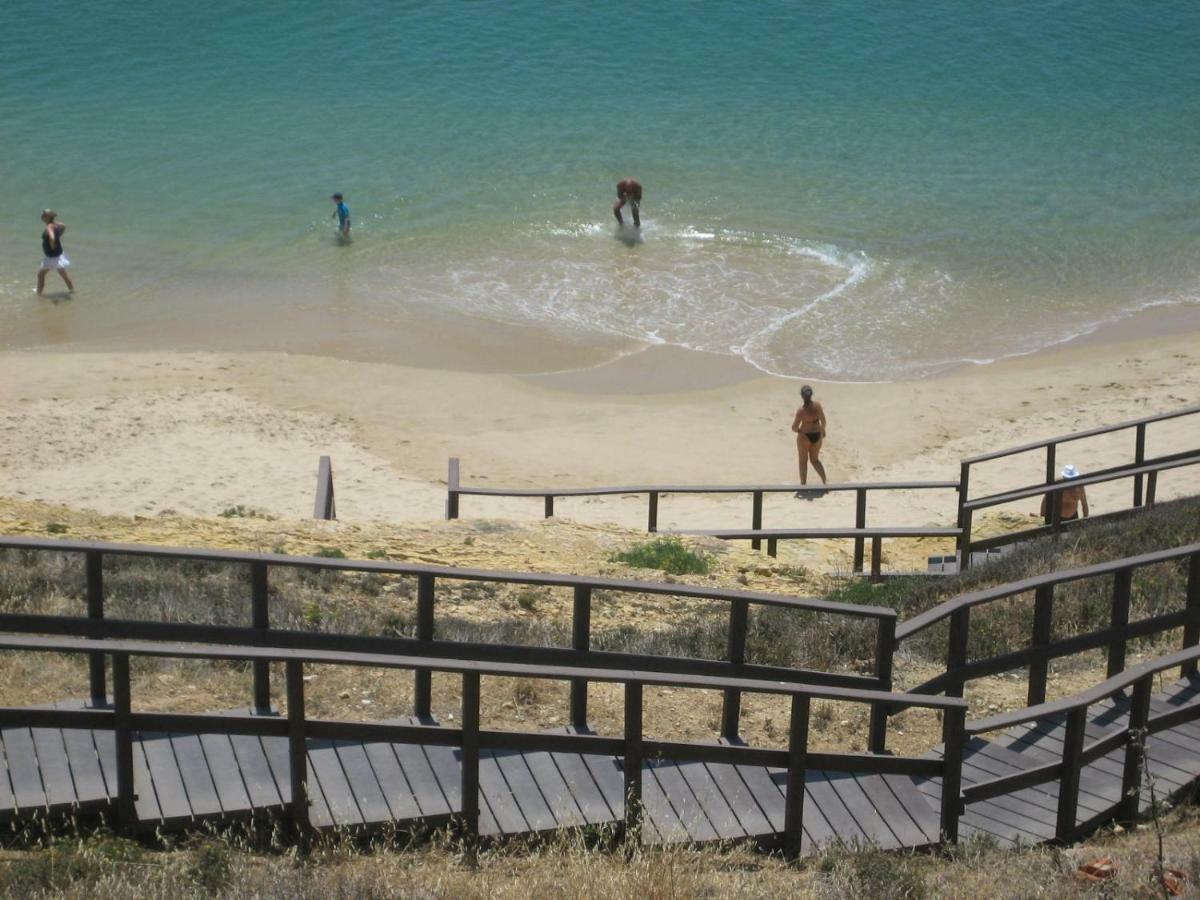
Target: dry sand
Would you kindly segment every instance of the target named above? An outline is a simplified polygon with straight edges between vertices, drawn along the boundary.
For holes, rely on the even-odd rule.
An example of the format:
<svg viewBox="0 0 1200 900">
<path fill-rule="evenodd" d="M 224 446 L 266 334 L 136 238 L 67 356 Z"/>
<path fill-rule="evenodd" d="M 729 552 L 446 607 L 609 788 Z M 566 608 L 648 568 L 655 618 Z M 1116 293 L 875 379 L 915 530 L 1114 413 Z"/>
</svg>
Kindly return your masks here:
<svg viewBox="0 0 1200 900">
<path fill-rule="evenodd" d="M 653 347 L 593 369 L 542 376 L 450 371 L 277 353 L 240 353 L 11 351 L 0 356 L 0 497 L 63 504 L 110 514 L 214 516 L 238 504 L 289 520 L 311 516 L 318 455 L 333 457 L 339 518 L 348 522 L 433 520 L 443 516 L 447 457 L 462 457 L 464 484 L 517 487 L 779 482 L 796 480 L 795 443 L 789 427 L 798 398 L 798 382 L 763 375 L 733 359 Z M 955 480 L 962 456 L 1200 403 L 1200 347 L 1194 335 L 1095 344 L 968 369 L 936 379 L 895 384 L 815 384 L 830 418 L 824 457 L 832 481 Z M 888 525 L 953 523 L 954 492 L 872 494 L 869 522 Z M 749 525 L 749 498 L 676 496 L 663 499 L 661 528 Z M 804 502 L 783 494 L 767 500 L 766 525 L 850 525 L 854 520 L 851 494 Z M 559 501 L 558 515 L 590 523 L 609 521 L 633 528 L 644 524 L 645 498 Z M 1060 460 L 1086 471 L 1132 459 L 1133 432 L 1060 448 Z M 973 473 L 973 492 L 1039 480 L 1044 466 L 1040 453 Z M 464 497 L 464 516 L 533 519 L 541 515 L 541 501 Z M 1152 427 L 1149 454 L 1198 446 L 1200 427 L 1193 417 Z M 1185 468 L 1161 477 L 1160 497 L 1200 491 L 1200 474 Z M 1128 504 L 1129 485 L 1093 489 L 1096 511 Z M 1021 505 L 1010 512 L 1024 516 L 1037 510 Z"/>
</svg>

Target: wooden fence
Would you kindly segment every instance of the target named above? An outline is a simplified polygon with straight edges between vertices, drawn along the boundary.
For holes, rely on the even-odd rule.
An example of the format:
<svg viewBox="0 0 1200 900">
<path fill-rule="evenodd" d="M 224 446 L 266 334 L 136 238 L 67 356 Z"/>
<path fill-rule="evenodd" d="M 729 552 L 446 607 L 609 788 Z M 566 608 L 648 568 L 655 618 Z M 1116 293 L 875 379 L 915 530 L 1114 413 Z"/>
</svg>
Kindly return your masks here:
<svg viewBox="0 0 1200 900">
<path fill-rule="evenodd" d="M 1128 641 L 1182 627 L 1184 650 L 1200 645 L 1200 543 L 1031 578 L 959 596 L 904 622 L 897 628 L 895 646 L 910 641 L 936 624 L 949 619 L 945 671 L 910 690 L 914 693 L 962 697 L 968 681 L 1021 668 L 1028 668 L 1027 704 L 1032 708 L 1045 702 L 1050 661 L 1097 648 L 1107 652 L 1107 673 L 1111 678 L 1124 671 Z M 968 653 L 973 609 L 1032 592 L 1034 596 L 1029 646 L 997 655 L 970 659 Z M 1056 588 L 1070 583 L 1111 579 L 1109 626 L 1085 633 L 1055 638 L 1053 628 Z M 1129 620 L 1133 579 L 1136 571 L 1149 566 L 1175 562 L 1187 566 L 1188 575 L 1181 608 L 1133 622 Z M 1195 661 L 1183 663 L 1184 675 L 1195 674 Z"/>
<path fill-rule="evenodd" d="M 250 624 L 261 641 L 282 642 L 292 649 L 332 649 L 339 646 L 336 635 L 271 630 L 269 610 L 269 578 L 271 569 L 303 569 L 416 577 L 416 638 L 363 637 L 379 652 L 400 650 L 411 655 L 455 656 L 478 661 L 513 663 L 528 659 L 529 646 L 435 641 L 436 592 L 439 580 L 571 588 L 572 594 L 572 648 L 538 648 L 544 659 L 572 660 L 585 651 L 588 666 L 626 669 L 643 657 L 621 652 L 592 650 L 591 613 L 594 593 L 663 595 L 724 603 L 729 607 L 724 660 L 656 657 L 658 669 L 674 673 L 759 678 L 781 681 L 889 691 L 892 683 L 892 656 L 897 614 L 891 609 L 746 591 L 580 576 L 467 569 L 386 562 L 91 542 L 2 537 L 0 549 L 81 554 L 84 560 L 89 637 L 119 638 L 152 634 L 170 635 L 178 623 L 135 623 L 106 619 L 103 561 L 107 555 L 236 564 L 248 567 L 250 587 Z M 876 631 L 876 655 L 873 675 L 859 675 L 747 663 L 746 647 L 750 607 L 767 607 L 872 621 Z M 724 695 L 721 736 L 738 737 L 741 694 L 731 687 Z M 572 682 L 570 694 L 571 724 L 582 727 L 587 725 L 588 682 L 585 678 Z M 414 716 L 430 715 L 431 671 L 418 668 L 414 675 Z M 254 708 L 269 711 L 269 671 L 265 662 L 254 663 Z M 90 695 L 94 703 L 104 703 L 107 695 L 102 653 L 91 659 Z M 45 624 L 40 617 L 0 614 L 0 628 L 37 632 Z M 226 626 L 206 625 L 188 632 L 198 641 L 232 639 Z M 886 709 L 880 704 L 872 714 L 871 746 L 881 745 Z"/>
</svg>

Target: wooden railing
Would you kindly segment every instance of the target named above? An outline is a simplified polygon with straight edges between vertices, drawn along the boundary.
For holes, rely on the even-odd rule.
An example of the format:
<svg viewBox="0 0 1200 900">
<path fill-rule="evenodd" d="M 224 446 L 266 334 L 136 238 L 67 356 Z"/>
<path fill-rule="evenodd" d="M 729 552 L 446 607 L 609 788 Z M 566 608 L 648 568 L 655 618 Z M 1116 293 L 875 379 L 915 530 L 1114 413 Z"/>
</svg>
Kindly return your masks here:
<svg viewBox="0 0 1200 900">
<path fill-rule="evenodd" d="M 1054 659 L 1100 648 L 1107 652 L 1107 673 L 1111 678 L 1124 670 L 1128 641 L 1182 627 L 1184 650 L 1200 645 L 1200 543 L 1031 578 L 959 596 L 902 623 L 896 630 L 896 646 L 911 640 L 939 622 L 949 619 L 945 672 L 909 690 L 913 693 L 962 697 L 967 681 L 1028 667 L 1027 704 L 1032 707 L 1045 703 L 1049 664 Z M 1034 593 L 1032 626 L 1029 646 L 994 656 L 968 659 L 972 609 L 1028 593 Z M 1112 578 L 1109 627 L 1055 640 L 1052 630 L 1056 588 L 1073 582 Z M 1140 568 L 1177 561 L 1187 564 L 1188 576 L 1181 609 L 1129 622 L 1133 575 Z M 1195 673 L 1195 661 L 1185 663 L 1184 674 Z"/>
<path fill-rule="evenodd" d="M 965 803 L 988 799 L 1048 781 L 1058 781 L 1055 839 L 1065 843 L 1090 824 L 1077 824 L 1082 768 L 1117 749 L 1124 748 L 1121 797 L 1109 810 L 1092 814 L 1091 821 L 1099 821 L 1115 811 L 1118 821 L 1128 824 L 1138 818 L 1146 741 L 1150 735 L 1200 718 L 1200 704 L 1192 704 L 1167 712 L 1151 714 L 1154 675 L 1179 666 L 1184 672 L 1195 672 L 1200 648 L 1193 646 L 1142 664 L 1114 676 L 1099 685 L 1065 699 L 1031 706 L 1022 710 L 972 721 L 966 727 L 967 736 L 979 735 L 1050 717 L 1066 717 L 1061 759 L 1025 771 L 976 783 L 962 791 Z M 1121 693 L 1131 686 L 1126 722 L 1090 742 L 1086 740 L 1087 711 L 1091 705 L 1109 699 L 1124 703 Z"/>
<path fill-rule="evenodd" d="M 66 627 L 61 616 L 27 616 L 31 631 L 55 631 L 60 636 L 0 635 L 0 650 L 88 654 L 91 660 L 112 659 L 113 701 L 110 707 L 86 709 L 0 708 L 0 726 L 105 730 L 114 732 L 116 749 L 116 808 L 118 829 L 129 834 L 136 826 L 133 753 L 135 730 L 191 734 L 241 734 L 288 739 L 291 822 L 302 841 L 309 831 L 307 740 L 376 741 L 459 747 L 462 806 L 458 818 L 462 836 L 471 840 L 479 834 L 479 751 L 492 748 L 621 756 L 624 774 L 624 836 L 627 841 L 639 841 L 643 811 L 643 761 L 657 759 L 779 767 L 787 770 L 783 838 L 785 853 L 797 855 L 801 849 L 805 775 L 807 769 L 943 778 L 940 826 L 943 840 L 956 841 L 958 831 L 965 703 L 958 699 L 922 697 L 836 687 L 790 684 L 756 679 L 661 673 L 652 669 L 618 670 L 581 665 L 539 664 L 543 651 L 529 648 L 524 663 L 481 663 L 456 657 L 413 656 L 380 652 L 363 637 L 336 634 L 340 650 L 305 650 L 262 644 L 260 631 L 245 628 L 231 629 L 220 642 L 191 643 L 179 641 L 204 632 L 205 626 L 185 625 L 175 639 L 97 639 L 87 636 L 95 624 L 79 618 Z M 305 666 L 351 666 L 459 674 L 461 678 L 461 726 L 394 724 L 309 719 L 305 704 Z M 286 716 L 194 714 L 133 711 L 130 657 L 147 657 L 250 661 L 256 670 L 277 661 L 286 665 Z M 645 739 L 642 695 L 646 686 L 786 696 L 791 699 L 787 750 Z M 621 737 L 482 729 L 480 719 L 481 675 L 620 684 L 624 686 L 624 729 Z M 952 747 L 941 760 L 880 754 L 809 752 L 808 743 L 809 710 L 814 699 L 886 705 L 896 702 L 940 710 L 948 724 Z M 136 633 L 150 623 L 128 623 Z M 653 656 L 639 660 L 652 665 Z"/>
<path fill-rule="evenodd" d="M 960 505 L 960 524 L 959 551 L 960 567 L 964 570 L 969 567 L 971 553 L 1061 531 L 1066 527 L 1080 524 L 1083 519 L 1065 522 L 1061 519 L 1061 504 L 1057 498 L 1062 491 L 1129 478 L 1139 481 L 1143 478 L 1147 478 L 1147 490 L 1141 506 L 1153 506 L 1156 498 L 1158 476 L 1161 472 L 1200 464 L 1200 451 L 1192 453 L 1178 454 L 1134 467 L 1120 467 L 1051 484 L 1032 486 L 968 501 Z M 1046 524 L 979 540 L 972 538 L 973 515 L 980 510 L 1013 502 L 1038 497 L 1046 497 Z M 1128 514 L 1131 510 L 1120 510 L 1108 514 L 1089 517 L 1096 519 Z"/>
<path fill-rule="evenodd" d="M 1027 453 L 1045 451 L 1045 488 L 1054 485 L 1058 477 L 1057 450 L 1059 446 L 1076 441 L 1130 430 L 1134 431 L 1133 459 L 1128 463 L 1091 473 L 1095 475 L 1113 475 L 1109 480 L 1125 477 L 1132 477 L 1132 507 L 1138 508 L 1153 500 L 1153 478 L 1158 470 L 1145 468 L 1147 464 L 1170 461 L 1184 457 L 1200 456 L 1200 446 L 1183 452 L 1151 458 L 1146 458 L 1146 444 L 1148 428 L 1155 423 L 1200 414 L 1200 405 L 1180 409 L 1115 424 L 1059 436 L 979 455 L 962 460 L 960 464 L 958 526 L 964 530 L 964 545 L 969 543 L 970 529 L 970 511 L 1040 494 L 1032 485 L 1016 487 L 982 497 L 970 498 L 971 468 L 983 463 Z M 969 567 L 969 553 L 959 553 L 963 568 Z M 1034 535 L 1022 531 L 1014 540 Z M 1151 481 L 1148 495 L 1144 492 L 1147 478 Z M 1051 514 L 1048 509 L 1045 524 L 1051 525 Z"/>
<path fill-rule="evenodd" d="M 888 491 L 958 490 L 958 483 L 951 481 L 923 481 L 888 483 L 837 484 L 803 486 L 796 484 L 707 485 L 639 485 L 586 488 L 546 488 L 524 489 L 463 486 L 461 482 L 459 458 L 450 458 L 447 485 L 446 519 L 458 519 L 460 514 L 460 498 L 465 495 L 517 498 L 524 497 L 539 497 L 543 499 L 545 518 L 554 517 L 555 498 L 624 495 L 646 495 L 648 503 L 647 532 L 658 532 L 659 502 L 661 497 L 668 494 L 746 494 L 751 496 L 751 530 L 763 529 L 763 499 L 766 494 L 810 494 L 855 492 L 855 528 L 867 529 L 868 495 L 873 492 Z M 864 546 L 861 536 L 855 539 L 855 570 L 862 570 Z M 760 538 L 751 538 L 753 549 L 760 549 Z"/>
<path fill-rule="evenodd" d="M 337 645 L 334 637 L 313 633 L 271 631 L 269 611 L 269 577 L 271 569 L 302 569 L 415 577 L 417 584 L 415 639 L 362 637 L 379 651 L 400 649 L 409 654 L 451 655 L 479 661 L 513 663 L 528 659 L 529 646 L 434 641 L 437 582 L 442 581 L 488 582 L 571 588 L 572 594 L 572 648 L 537 648 L 539 653 L 564 659 L 574 652 L 589 651 L 588 664 L 596 667 L 625 668 L 641 657 L 621 652 L 592 650 L 591 610 L 594 592 L 662 595 L 720 602 L 730 606 L 724 660 L 655 657 L 658 670 L 667 672 L 762 678 L 786 682 L 891 690 L 892 660 L 897 614 L 891 609 L 718 588 L 580 576 L 467 569 L 367 560 L 357 560 L 17 537 L 0 537 L 0 549 L 74 553 L 84 555 L 88 620 L 92 637 L 122 638 L 150 634 L 145 628 L 179 629 L 178 623 L 135 623 L 105 620 L 104 556 L 148 557 L 165 560 L 188 560 L 246 565 L 250 575 L 250 623 L 262 642 L 285 640 L 294 649 L 328 649 Z M 873 621 L 876 629 L 876 659 L 872 676 L 747 663 L 746 649 L 750 607 L 754 605 Z M 721 732 L 727 739 L 739 736 L 741 694 L 731 687 L 724 695 Z M 582 727 L 587 725 L 588 681 L 580 678 L 570 685 L 571 724 Z M 430 715 L 431 671 L 419 668 L 414 673 L 414 716 Z M 265 663 L 254 663 L 254 707 L 261 711 L 269 710 L 269 672 Z M 91 662 L 90 694 L 93 702 L 103 703 L 107 696 L 102 655 L 96 653 Z M 872 713 L 871 746 L 881 746 L 886 710 L 880 705 Z M 190 632 L 195 640 L 229 639 L 225 626 L 206 625 Z M 3 613 L 0 628 L 28 631 L 36 619 Z"/>
</svg>

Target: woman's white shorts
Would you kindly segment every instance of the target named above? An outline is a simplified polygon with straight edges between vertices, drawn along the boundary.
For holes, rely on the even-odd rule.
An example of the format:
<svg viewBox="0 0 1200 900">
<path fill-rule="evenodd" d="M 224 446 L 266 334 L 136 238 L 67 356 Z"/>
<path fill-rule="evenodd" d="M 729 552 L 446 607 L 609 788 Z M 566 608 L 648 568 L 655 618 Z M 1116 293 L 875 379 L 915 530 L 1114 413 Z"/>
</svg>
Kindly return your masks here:
<svg viewBox="0 0 1200 900">
<path fill-rule="evenodd" d="M 41 270 L 64 269 L 69 267 L 70 263 L 69 259 L 64 254 L 56 257 L 44 257 L 40 267 Z"/>
</svg>

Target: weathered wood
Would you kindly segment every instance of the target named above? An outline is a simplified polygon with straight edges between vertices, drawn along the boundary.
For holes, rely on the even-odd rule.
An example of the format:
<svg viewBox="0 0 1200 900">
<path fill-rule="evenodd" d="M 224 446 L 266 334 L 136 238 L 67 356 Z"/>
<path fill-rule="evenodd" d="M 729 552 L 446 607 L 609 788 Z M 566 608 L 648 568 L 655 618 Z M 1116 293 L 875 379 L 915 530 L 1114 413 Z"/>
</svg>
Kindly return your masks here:
<svg viewBox="0 0 1200 900">
<path fill-rule="evenodd" d="M 469 840 L 479 835 L 480 748 L 479 744 L 480 708 L 480 676 L 476 673 L 464 673 L 462 677 L 461 706 L 460 712 L 462 721 L 462 754 L 460 787 L 461 797 L 461 826 L 464 834 Z"/>
<path fill-rule="evenodd" d="M 624 685 L 624 738 L 625 746 L 623 762 L 624 829 L 626 842 L 630 846 L 637 846 L 641 839 L 643 788 L 642 756 L 643 694 L 642 684 L 631 680 Z"/>
<path fill-rule="evenodd" d="M 132 835 L 136 827 L 134 774 L 133 769 L 133 737 L 130 722 L 131 702 L 130 687 L 129 656 L 123 653 L 114 653 L 112 657 L 114 720 L 114 733 L 116 753 L 117 818 L 118 828 L 123 834 Z"/>
<path fill-rule="evenodd" d="M 1085 737 L 1086 707 L 1076 707 L 1069 711 L 1063 743 L 1062 768 L 1059 786 L 1059 800 L 1056 827 L 1056 838 L 1061 841 L 1067 841 L 1075 832 L 1079 796 L 1080 778 L 1080 755 Z"/>
<path fill-rule="evenodd" d="M 965 717 L 965 710 L 958 708 L 944 711 L 944 734 L 945 738 L 943 759 L 942 792 L 940 808 L 940 821 L 941 837 L 943 842 L 954 843 L 958 841 L 961 806 L 960 795 L 965 737 L 964 731 Z"/>
<path fill-rule="evenodd" d="M 1200 550 L 1191 554 L 1188 560 L 1188 576 L 1186 592 L 1185 608 L 1187 619 L 1183 631 L 1183 649 L 1188 649 L 1200 645 Z M 1181 667 L 1181 677 L 1194 676 L 1197 672 L 1197 661 L 1193 659 L 1184 663 Z"/>
<path fill-rule="evenodd" d="M 287 713 L 288 737 L 287 741 L 291 823 L 298 839 L 303 842 L 310 826 L 308 785 L 309 781 L 307 751 L 305 733 L 305 706 L 303 672 L 303 662 L 289 659 L 286 664 Z"/>
<path fill-rule="evenodd" d="M 1145 443 L 1147 426 L 1145 422 L 1137 424 L 1135 432 L 1135 442 L 1134 465 L 1139 466 L 1145 461 Z M 1138 475 L 1134 477 L 1133 496 L 1133 506 L 1138 507 L 1143 506 L 1143 475 Z"/>
<path fill-rule="evenodd" d="M 554 495 L 546 494 L 544 498 L 544 518 L 552 518 L 554 515 Z"/>
<path fill-rule="evenodd" d="M 333 477 L 330 456 L 323 455 L 319 459 L 317 482 L 314 507 L 314 518 L 320 520 L 335 520 L 336 514 Z"/>
<path fill-rule="evenodd" d="M 1107 677 L 1112 677 L 1122 671 L 1125 666 L 1127 637 L 1126 628 L 1128 627 L 1133 570 L 1126 568 L 1114 573 L 1110 626 L 1114 635 L 1109 645 L 1107 655 Z"/>
<path fill-rule="evenodd" d="M 572 648 L 584 652 L 590 648 L 591 597 L 591 588 L 584 586 L 575 586 L 573 594 L 572 632 Z M 575 679 L 571 681 L 570 694 L 570 722 L 577 727 L 586 727 L 587 721 L 588 683 L 586 679 Z"/>
<path fill-rule="evenodd" d="M 1057 474 L 1056 459 L 1056 445 L 1053 441 L 1046 445 L 1045 478 L 1045 485 L 1051 485 L 1055 483 Z M 1056 502 L 1058 497 L 1051 495 L 1047 495 L 1046 523 L 1057 525 L 1059 517 L 1053 511 L 1060 508 L 1060 504 Z"/>
<path fill-rule="evenodd" d="M 250 564 L 251 596 L 251 611 L 252 627 L 261 631 L 270 630 L 269 613 L 268 569 L 264 562 L 255 562 Z M 270 673 L 269 662 L 262 660 L 253 662 L 253 699 L 255 710 L 261 714 L 267 714 L 271 711 L 270 690 Z"/>
<path fill-rule="evenodd" d="M 418 640 L 431 641 L 434 637 L 434 618 L 435 584 L 434 577 L 430 574 L 419 574 L 418 579 L 416 636 Z M 432 683 L 430 669 L 414 669 L 413 715 L 418 718 L 427 718 L 431 716 Z"/>
<path fill-rule="evenodd" d="M 872 581 L 879 581 L 881 578 L 882 556 L 882 537 L 878 535 L 871 536 L 871 571 L 870 576 Z"/>
<path fill-rule="evenodd" d="M 796 696 L 792 698 L 790 712 L 787 778 L 785 792 L 784 848 L 788 856 L 798 856 L 801 852 L 806 762 L 810 706 L 808 698 Z"/>
<path fill-rule="evenodd" d="M 1030 646 L 1035 652 L 1034 658 L 1030 664 L 1027 693 L 1027 706 L 1033 706 L 1045 702 L 1049 663 L 1049 651 L 1053 616 L 1054 588 L 1053 584 L 1045 584 L 1035 588 L 1034 618 Z"/>
<path fill-rule="evenodd" d="M 752 496 L 752 515 L 751 530 L 762 530 L 763 514 L 763 492 L 760 490 L 754 490 Z M 761 546 L 761 538 L 756 537 L 751 540 L 751 548 L 754 550 L 759 550 Z"/>
<path fill-rule="evenodd" d="M 1131 823 L 1136 819 L 1140 805 L 1145 743 L 1150 739 L 1146 727 L 1149 714 L 1153 681 L 1152 676 L 1145 676 L 1135 683 L 1131 696 L 1122 779 L 1121 799 L 1117 814 L 1118 821 L 1125 824 Z"/>
<path fill-rule="evenodd" d="M 857 489 L 856 498 L 855 529 L 866 530 L 867 493 L 866 489 Z M 864 563 L 864 537 L 860 535 L 855 537 L 854 544 L 852 571 L 857 572 L 862 572 Z"/>
<path fill-rule="evenodd" d="M 652 490 L 648 492 L 648 513 L 647 532 L 652 533 L 657 532 L 659 491 Z"/>
<path fill-rule="evenodd" d="M 458 519 L 459 515 L 460 460 L 456 457 L 450 457 L 448 466 L 446 520 Z"/>
<path fill-rule="evenodd" d="M 102 621 L 104 616 L 103 555 L 98 551 L 86 551 L 85 557 L 86 601 L 88 619 L 95 621 Z M 107 694 L 105 680 L 105 656 L 98 652 L 89 655 L 89 677 L 90 697 L 93 705 L 102 706 L 107 703 Z"/>
<path fill-rule="evenodd" d="M 726 660 L 734 666 L 741 666 L 745 661 L 745 650 L 748 622 L 748 604 L 743 601 L 734 601 L 730 607 L 730 614 L 727 637 Z M 741 692 L 731 689 L 724 692 L 722 713 L 721 736 L 732 739 L 738 735 L 741 703 Z"/>
<path fill-rule="evenodd" d="M 896 642 L 895 636 L 896 626 L 896 619 L 879 619 L 877 625 L 875 674 L 880 690 L 891 692 L 892 688 L 893 664 Z M 887 724 L 890 708 L 888 703 L 876 702 L 871 705 L 871 715 L 868 738 L 868 748 L 873 753 L 881 753 L 885 752 Z"/>
</svg>

